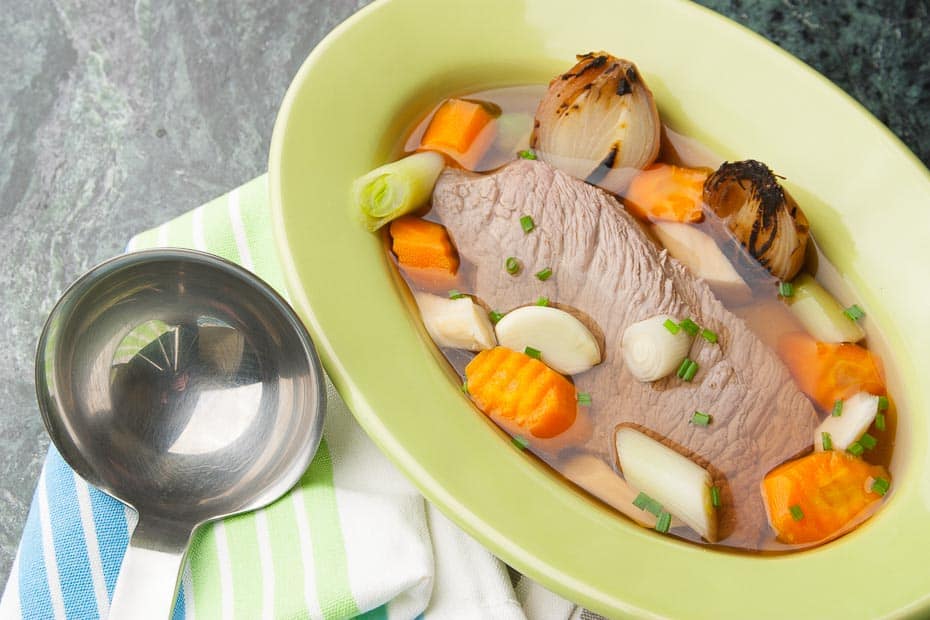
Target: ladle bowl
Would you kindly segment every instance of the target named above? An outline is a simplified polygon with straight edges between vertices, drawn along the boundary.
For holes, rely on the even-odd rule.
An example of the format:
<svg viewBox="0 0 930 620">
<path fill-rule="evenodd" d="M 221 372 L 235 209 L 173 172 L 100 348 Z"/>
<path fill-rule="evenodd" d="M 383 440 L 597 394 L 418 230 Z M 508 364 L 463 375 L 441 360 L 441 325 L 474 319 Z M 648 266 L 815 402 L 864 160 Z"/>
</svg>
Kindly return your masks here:
<svg viewBox="0 0 930 620">
<path fill-rule="evenodd" d="M 187 250 L 166 249 L 126 254 L 102 263 L 74 282 L 53 309 L 39 340 L 36 364 L 36 386 L 41 413 L 51 439 L 67 463 L 85 480 L 140 513 L 126 553 L 111 605 L 111 618 L 168 618 L 172 610 L 185 554 L 195 529 L 206 522 L 268 505 L 290 489 L 308 467 L 321 438 L 325 398 L 319 361 L 307 332 L 290 307 L 271 287 L 247 271 L 216 256 Z"/>
</svg>

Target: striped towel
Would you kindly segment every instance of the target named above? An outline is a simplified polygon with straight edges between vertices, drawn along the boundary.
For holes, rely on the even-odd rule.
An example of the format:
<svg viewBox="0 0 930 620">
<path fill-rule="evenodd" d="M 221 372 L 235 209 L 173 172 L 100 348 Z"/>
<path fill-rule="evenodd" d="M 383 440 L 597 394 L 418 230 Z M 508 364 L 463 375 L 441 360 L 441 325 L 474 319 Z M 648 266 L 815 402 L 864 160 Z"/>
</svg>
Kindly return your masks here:
<svg viewBox="0 0 930 620">
<path fill-rule="evenodd" d="M 174 618 L 268 619 L 273 618 L 568 618 L 582 611 L 526 579 L 517 579 L 516 590 L 505 566 L 431 507 L 366 437 L 327 378 L 328 407 L 323 439 L 314 461 L 295 489 L 268 508 L 201 527 L 192 543 L 175 607 Z M 52 447 L 44 464 L 12 571 L 0 605 L 0 618 L 105 619 L 125 549 L 136 521 L 136 514 L 76 476 Z M 131 240 L 129 250 L 166 246 L 205 250 L 243 265 L 283 293 L 285 289 L 270 230 L 267 178 L 263 175 L 226 195 Z"/>
</svg>

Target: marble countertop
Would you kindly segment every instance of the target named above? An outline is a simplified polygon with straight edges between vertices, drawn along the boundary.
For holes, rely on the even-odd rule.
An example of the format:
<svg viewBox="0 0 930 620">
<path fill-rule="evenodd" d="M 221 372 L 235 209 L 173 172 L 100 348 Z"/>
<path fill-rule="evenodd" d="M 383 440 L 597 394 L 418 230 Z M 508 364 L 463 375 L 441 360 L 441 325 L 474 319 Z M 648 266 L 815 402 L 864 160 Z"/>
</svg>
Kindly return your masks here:
<svg viewBox="0 0 930 620">
<path fill-rule="evenodd" d="M 48 442 L 35 403 L 32 375 L 34 345 L 47 313 L 65 287 L 90 266 L 121 251 L 132 234 L 159 224 L 263 172 L 277 106 L 293 74 L 316 42 L 367 0 L 256 0 L 184 2 L 61 0 L 54 2 L 6 2 L 0 16 L 0 204 L 2 315 L 0 375 L 0 580 L 6 580 Z M 817 4 L 796 0 L 701 0 L 704 4 L 764 35 L 825 74 L 881 119 L 926 163 L 930 163 L 930 4 L 915 0 L 835 0 Z"/>
</svg>

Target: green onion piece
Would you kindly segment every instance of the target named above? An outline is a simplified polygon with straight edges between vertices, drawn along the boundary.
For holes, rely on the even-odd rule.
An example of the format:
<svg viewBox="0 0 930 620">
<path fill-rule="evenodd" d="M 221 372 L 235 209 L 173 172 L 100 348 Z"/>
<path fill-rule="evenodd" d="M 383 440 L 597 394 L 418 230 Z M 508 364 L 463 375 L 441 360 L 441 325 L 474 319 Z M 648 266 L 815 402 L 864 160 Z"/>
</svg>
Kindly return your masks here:
<svg viewBox="0 0 930 620">
<path fill-rule="evenodd" d="M 504 314 L 491 310 L 488 315 L 490 320 L 493 325 L 500 321 L 501 318 L 503 318 Z"/>
<path fill-rule="evenodd" d="M 874 449 L 878 442 L 876 438 L 866 432 L 858 441 L 866 450 L 870 450 Z"/>
<path fill-rule="evenodd" d="M 532 149 L 525 149 L 527 150 L 522 150 L 518 152 L 518 156 L 523 159 L 532 160 L 538 159 L 535 153 Z"/>
<path fill-rule="evenodd" d="M 505 262 L 505 267 L 507 272 L 511 275 L 516 275 L 520 270 L 520 264 L 518 260 L 514 257 L 508 257 Z"/>
<path fill-rule="evenodd" d="M 703 329 L 701 332 L 701 336 L 708 342 L 715 345 L 718 341 L 718 337 L 716 333 L 708 329 Z"/>
<path fill-rule="evenodd" d="M 836 400 L 833 406 L 831 414 L 834 417 L 839 417 L 842 415 L 843 405 L 843 400 Z"/>
<path fill-rule="evenodd" d="M 886 431 L 886 421 L 885 414 L 880 413 L 876 415 L 875 422 L 875 428 L 879 431 Z"/>
<path fill-rule="evenodd" d="M 856 321 L 866 316 L 864 312 L 858 305 L 854 304 L 844 310 L 844 314 L 851 320 Z"/>
<path fill-rule="evenodd" d="M 577 392 L 577 402 L 581 405 L 589 406 L 592 403 L 590 394 L 585 392 Z"/>
<path fill-rule="evenodd" d="M 825 451 L 829 451 L 833 449 L 832 438 L 829 432 L 822 432 L 821 434 L 823 450 Z"/>
<path fill-rule="evenodd" d="M 467 380 L 468 379 L 464 380 L 461 386 L 461 390 L 464 394 L 468 394 L 468 387 Z"/>
<path fill-rule="evenodd" d="M 532 217 L 528 215 L 520 217 L 520 224 L 524 232 L 527 233 L 531 232 L 535 227 L 534 221 Z"/>
<path fill-rule="evenodd" d="M 883 396 L 879 396 L 878 407 L 878 411 L 886 411 L 889 407 L 889 400 L 887 396 L 881 395 Z"/>
<path fill-rule="evenodd" d="M 708 414 L 699 411 L 695 411 L 691 418 L 690 423 L 698 426 L 708 426 L 712 420 L 712 416 Z"/>
<path fill-rule="evenodd" d="M 544 296 L 542 296 L 537 299 L 536 304 L 537 306 L 541 306 L 548 307 L 550 302 L 548 298 Z"/>
<path fill-rule="evenodd" d="M 794 288 L 792 282 L 780 282 L 779 287 L 779 295 L 785 298 L 792 297 L 794 294 Z"/>
<path fill-rule="evenodd" d="M 520 436 L 512 436 L 512 443 L 521 450 L 525 450 L 528 446 L 528 441 L 524 438 Z"/>
<path fill-rule="evenodd" d="M 670 319 L 666 319 L 663 324 L 664 326 L 671 334 L 676 335 L 680 331 L 680 327 L 675 322 Z"/>
<path fill-rule="evenodd" d="M 663 533 L 667 533 L 669 529 L 671 521 L 671 516 L 668 512 L 663 510 L 658 516 L 655 528 L 657 532 Z"/>
<path fill-rule="evenodd" d="M 720 496 L 720 492 L 718 486 L 711 486 L 711 495 L 712 505 L 715 507 L 720 507 L 721 503 Z"/>
<path fill-rule="evenodd" d="M 547 267 L 542 270 L 536 273 L 535 276 L 537 278 L 541 281 L 546 281 L 552 276 L 552 272 L 551 268 Z"/>
<path fill-rule="evenodd" d="M 795 504 L 790 507 L 789 510 L 793 519 L 796 521 L 801 521 L 804 517 L 803 511 L 799 505 Z"/>
<path fill-rule="evenodd" d="M 682 378 L 685 382 L 691 382 L 694 378 L 699 369 L 699 365 L 694 361 L 690 361 L 689 365 Z"/>
<path fill-rule="evenodd" d="M 352 202 L 360 212 L 363 220 L 368 230 L 375 231 L 388 222 L 422 207 L 429 201 L 437 178 L 445 165 L 444 157 L 436 152 L 424 151 L 379 167 L 353 181 L 352 190 Z"/>
<path fill-rule="evenodd" d="M 690 334 L 688 335 L 694 336 L 697 334 L 700 328 L 691 318 L 687 318 L 679 323 L 680 327 Z"/>
<path fill-rule="evenodd" d="M 883 496 L 886 494 L 890 487 L 890 482 L 883 478 L 879 477 L 874 480 L 870 488 L 871 491 Z"/>
<path fill-rule="evenodd" d="M 854 456 L 858 457 L 862 455 L 864 451 L 864 447 L 861 443 L 857 441 L 858 442 L 854 442 L 847 447 L 847 452 Z"/>
<path fill-rule="evenodd" d="M 651 499 L 648 495 L 641 491 L 634 500 L 633 505 L 638 508 L 645 511 Z"/>
<path fill-rule="evenodd" d="M 533 347 L 527 346 L 523 352 L 528 356 L 537 359 L 541 359 L 541 352 Z"/>
<path fill-rule="evenodd" d="M 692 362 L 687 356 L 682 362 L 677 372 L 677 376 L 680 378 L 683 378 L 689 367 Z"/>
<path fill-rule="evenodd" d="M 460 292 L 457 290 L 453 289 L 449 291 L 449 298 L 452 299 L 460 299 L 466 297 L 466 294 Z"/>
</svg>

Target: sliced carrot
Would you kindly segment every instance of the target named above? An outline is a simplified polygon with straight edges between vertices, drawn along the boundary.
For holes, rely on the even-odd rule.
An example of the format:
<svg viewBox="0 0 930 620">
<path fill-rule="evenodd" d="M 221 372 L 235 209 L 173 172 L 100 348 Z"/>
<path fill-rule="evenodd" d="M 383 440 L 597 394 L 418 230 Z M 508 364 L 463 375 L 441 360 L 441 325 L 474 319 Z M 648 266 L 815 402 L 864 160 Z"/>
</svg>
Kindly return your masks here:
<svg viewBox="0 0 930 620">
<path fill-rule="evenodd" d="M 436 277 L 456 274 L 459 263 L 459 258 L 446 230 L 442 225 L 411 216 L 405 216 L 393 221 L 390 225 L 390 232 L 392 239 L 392 248 L 402 267 L 418 270 L 431 270 L 439 272 Z"/>
<path fill-rule="evenodd" d="M 791 372 L 801 390 L 811 397 L 823 410 L 830 411 L 837 400 L 843 400 L 858 392 L 866 392 L 882 396 L 886 391 L 880 360 L 875 354 L 856 344 L 837 344 L 820 342 L 801 332 L 794 332 L 781 336 L 778 347 L 779 353 Z"/>
<path fill-rule="evenodd" d="M 709 174 L 707 170 L 681 167 L 668 164 L 658 163 L 649 166 L 634 177 L 624 197 L 624 202 L 628 210 L 641 219 L 652 221 L 657 220 L 667 220 L 681 222 L 697 222 L 703 219 L 702 197 L 704 183 Z"/>
<path fill-rule="evenodd" d="M 468 392 L 479 408 L 491 418 L 513 424 L 540 438 L 552 438 L 571 427 L 577 415 L 575 387 L 566 378 L 535 358 L 499 346 L 479 353 L 467 366 L 465 371 Z"/>
<path fill-rule="evenodd" d="M 780 541 L 791 544 L 812 543 L 826 540 L 842 533 L 855 523 L 868 507 L 881 498 L 881 494 L 871 489 L 871 482 L 880 478 L 890 482 L 890 477 L 883 467 L 869 464 L 862 460 L 838 451 L 817 452 L 784 464 L 771 471 L 763 480 L 762 489 L 769 520 Z"/>
<path fill-rule="evenodd" d="M 493 121 L 500 115 L 500 109 L 493 103 L 453 98 L 443 102 L 435 112 L 421 140 L 420 149 L 438 151 L 452 158 L 466 169 L 475 170 L 478 163 L 493 141 L 496 134 L 496 126 Z"/>
</svg>

